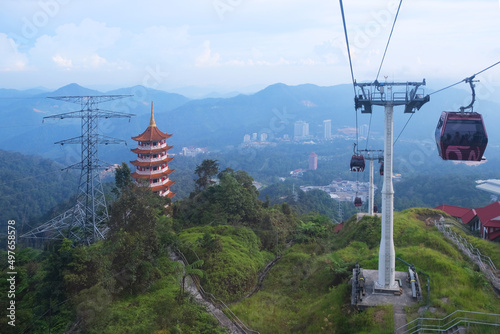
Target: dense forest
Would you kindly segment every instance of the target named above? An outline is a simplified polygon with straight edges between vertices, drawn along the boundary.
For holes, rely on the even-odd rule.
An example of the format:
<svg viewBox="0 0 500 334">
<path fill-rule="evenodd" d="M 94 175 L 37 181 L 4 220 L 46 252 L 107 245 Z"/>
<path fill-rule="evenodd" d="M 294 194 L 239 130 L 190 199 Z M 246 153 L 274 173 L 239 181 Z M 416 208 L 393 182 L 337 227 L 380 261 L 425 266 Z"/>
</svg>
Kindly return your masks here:
<svg viewBox="0 0 500 334">
<path fill-rule="evenodd" d="M 19 232 L 25 232 L 36 226 L 53 215 L 60 214 L 62 210 L 71 204 L 66 202 L 76 193 L 78 177 L 74 170 L 62 170 L 65 166 L 48 159 L 35 156 L 28 156 L 18 153 L 0 150 L 0 219 L 1 235 L 5 235 L 7 220 L 16 220 Z"/>
<path fill-rule="evenodd" d="M 24 247 L 20 241 L 16 250 L 17 283 L 16 292 L 16 328 L 7 325 L 8 318 L 3 316 L 0 322 L 6 333 L 157 333 L 224 333 L 217 320 L 192 298 L 186 288 L 187 277 L 197 277 L 205 290 L 229 305 L 231 310 L 251 328 L 262 333 L 351 333 L 355 332 L 393 333 L 392 306 L 375 307 L 363 312 L 351 308 L 349 278 L 356 261 L 365 268 L 377 268 L 380 218 L 366 217 L 357 223 L 355 218 L 348 219 L 339 234 L 329 217 L 312 212 L 305 213 L 286 202 L 274 204 L 269 200 L 262 201 L 250 175 L 244 171 L 221 167 L 217 160 L 206 159 L 196 165 L 193 178 L 194 188 L 188 197 L 174 202 L 156 196 L 147 188 L 139 187 L 131 180 L 129 167 L 124 164 L 118 169 L 110 211 L 109 232 L 106 239 L 87 246 L 75 244 L 66 239 L 49 243 L 41 250 Z M 457 309 L 494 313 L 500 305 L 484 275 L 453 246 L 449 244 L 435 228 L 428 225 L 429 219 L 439 216 L 439 212 L 427 209 L 411 209 L 395 214 L 394 238 L 398 256 L 414 264 L 431 276 L 432 291 L 423 301 L 407 309 L 408 320 L 418 317 L 418 309 L 428 301 L 432 307 L 423 314 L 428 316 L 448 314 Z M 464 236 L 496 262 L 500 262 L 498 245 L 468 236 Z M 172 259 L 172 251 L 185 253 L 188 263 L 185 267 Z M 272 261 L 276 264 L 259 286 L 259 273 Z M 0 288 L 7 292 L 9 282 L 2 280 Z M 7 309 L 8 299 L 1 299 L 0 308 Z M 404 264 L 397 264 L 397 270 L 405 270 Z M 449 277 L 454 277 L 454 286 L 449 285 Z M 6 264 L 2 263 L 2 271 L 7 272 Z M 2 259 L 7 258 L 6 252 L 2 251 Z"/>
</svg>

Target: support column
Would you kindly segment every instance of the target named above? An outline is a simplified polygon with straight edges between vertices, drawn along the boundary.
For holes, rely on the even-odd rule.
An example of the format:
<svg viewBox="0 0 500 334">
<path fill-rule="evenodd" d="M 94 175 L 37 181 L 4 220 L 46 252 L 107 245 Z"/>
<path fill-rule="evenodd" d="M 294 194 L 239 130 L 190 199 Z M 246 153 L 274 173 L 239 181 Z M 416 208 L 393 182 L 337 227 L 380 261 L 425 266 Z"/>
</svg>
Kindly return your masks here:
<svg viewBox="0 0 500 334">
<path fill-rule="evenodd" d="M 373 181 L 374 173 L 374 168 L 373 157 L 371 157 L 370 160 L 370 177 L 369 190 L 368 213 L 369 215 L 373 215 L 374 214 L 373 210 L 374 204 L 374 185 Z"/>
<path fill-rule="evenodd" d="M 381 240 L 379 252 L 379 257 L 378 280 L 376 283 L 376 288 L 389 290 L 398 289 L 398 285 L 395 279 L 395 251 L 393 239 L 393 202 L 394 194 L 392 177 L 393 171 L 393 105 L 387 101 L 385 108 L 385 131 L 384 154 L 384 180 L 382 192 L 382 225 Z"/>
</svg>

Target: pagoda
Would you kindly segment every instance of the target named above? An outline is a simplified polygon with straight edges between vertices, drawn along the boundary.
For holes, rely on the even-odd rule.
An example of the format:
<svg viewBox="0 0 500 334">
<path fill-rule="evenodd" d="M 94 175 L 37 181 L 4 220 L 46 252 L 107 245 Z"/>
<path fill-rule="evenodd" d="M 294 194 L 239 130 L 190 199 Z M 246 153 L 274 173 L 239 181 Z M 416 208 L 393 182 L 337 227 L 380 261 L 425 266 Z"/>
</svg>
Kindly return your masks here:
<svg viewBox="0 0 500 334">
<path fill-rule="evenodd" d="M 136 167 L 136 171 L 130 175 L 137 181 L 142 180 L 149 182 L 149 187 L 151 187 L 152 191 L 163 197 L 171 198 L 176 194 L 169 190 L 175 182 L 169 179 L 169 175 L 175 170 L 168 167 L 168 163 L 174 159 L 168 156 L 167 152 L 174 146 L 168 146 L 166 140 L 173 135 L 166 133 L 159 130 L 155 123 L 153 107 L 153 103 L 151 103 L 151 116 L 148 128 L 141 135 L 131 138 L 138 142 L 138 147 L 130 150 L 137 155 L 137 159 L 130 163 Z"/>
</svg>

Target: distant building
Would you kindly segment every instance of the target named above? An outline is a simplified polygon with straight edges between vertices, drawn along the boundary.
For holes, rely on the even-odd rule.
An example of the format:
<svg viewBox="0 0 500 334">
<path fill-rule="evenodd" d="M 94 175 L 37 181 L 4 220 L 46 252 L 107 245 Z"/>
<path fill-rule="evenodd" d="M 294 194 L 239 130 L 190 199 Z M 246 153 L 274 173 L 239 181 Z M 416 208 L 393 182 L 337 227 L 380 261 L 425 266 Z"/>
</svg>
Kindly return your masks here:
<svg viewBox="0 0 500 334">
<path fill-rule="evenodd" d="M 294 123 L 294 139 L 297 140 L 305 139 L 309 137 L 309 123 L 302 121 L 298 121 Z"/>
<path fill-rule="evenodd" d="M 324 139 L 327 140 L 331 139 L 332 137 L 332 133 L 331 131 L 332 127 L 331 120 L 325 120 L 323 121 L 324 135 Z"/>
<path fill-rule="evenodd" d="M 304 173 L 304 170 L 302 169 L 297 169 L 295 170 L 290 172 L 290 176 L 292 177 L 299 178 L 297 177 L 302 177 Z"/>
<path fill-rule="evenodd" d="M 435 209 L 443 211 L 447 213 L 458 220 L 472 231 L 479 231 L 481 238 L 492 241 L 500 241 L 500 201 L 495 202 L 482 208 L 471 209 L 449 205 L 441 205 L 435 208 Z"/>
<path fill-rule="evenodd" d="M 266 133 L 261 133 L 260 137 L 260 141 L 262 142 L 266 142 L 268 138 L 268 134 Z"/>
<path fill-rule="evenodd" d="M 243 142 L 246 143 L 250 142 L 251 140 L 251 138 L 249 134 L 245 134 L 244 137 L 244 138 Z"/>
<path fill-rule="evenodd" d="M 252 135 L 252 139 L 250 140 L 254 141 L 257 141 L 257 138 L 258 134 L 257 133 L 253 133 Z"/>
<path fill-rule="evenodd" d="M 183 147 L 182 150 L 182 155 L 190 157 L 194 157 L 198 155 L 199 154 L 204 154 L 208 152 L 208 149 L 206 148 L 200 148 L 191 146 L 189 147 Z"/>
<path fill-rule="evenodd" d="M 318 158 L 317 154 L 313 152 L 309 156 L 309 170 L 317 170 L 317 162 Z"/>
<path fill-rule="evenodd" d="M 138 142 L 138 147 L 130 150 L 137 155 L 137 159 L 130 163 L 136 167 L 136 171 L 130 175 L 136 180 L 145 180 L 149 182 L 149 186 L 153 191 L 161 196 L 165 196 L 171 198 L 176 194 L 171 192 L 170 188 L 175 182 L 170 180 L 169 176 L 174 170 L 168 167 L 168 163 L 174 159 L 168 156 L 167 151 L 173 147 L 168 146 L 166 140 L 173 135 L 164 133 L 157 128 L 154 117 L 153 106 L 153 102 L 151 105 L 151 114 L 150 123 L 147 129 L 141 135 L 131 138 Z"/>
</svg>

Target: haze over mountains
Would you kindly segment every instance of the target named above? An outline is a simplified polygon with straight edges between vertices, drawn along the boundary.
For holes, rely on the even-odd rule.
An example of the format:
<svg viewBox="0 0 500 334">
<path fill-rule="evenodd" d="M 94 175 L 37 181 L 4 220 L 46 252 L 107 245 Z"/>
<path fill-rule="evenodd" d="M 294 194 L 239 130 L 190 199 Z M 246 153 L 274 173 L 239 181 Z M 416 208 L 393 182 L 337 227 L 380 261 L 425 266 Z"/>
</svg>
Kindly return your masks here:
<svg viewBox="0 0 500 334">
<path fill-rule="evenodd" d="M 158 127 L 163 131 L 173 134 L 168 143 L 174 146 L 173 153 L 177 153 L 185 146 L 197 146 L 218 149 L 241 144 L 244 134 L 267 132 L 270 138 L 281 138 L 286 134 L 293 136 L 293 125 L 295 121 L 302 120 L 310 123 L 310 134 L 321 136 L 323 119 L 332 119 L 332 134 L 338 134 L 337 129 L 359 125 L 370 124 L 370 115 L 358 113 L 357 119 L 354 111 L 352 86 L 348 84 L 326 87 L 307 84 L 292 86 L 278 83 L 252 94 L 221 98 L 190 99 L 181 95 L 139 86 L 123 88 L 105 92 L 89 89 L 73 83 L 53 91 L 46 91 L 40 88 L 22 91 L 10 89 L 0 89 L 0 106 L 3 120 L 0 148 L 30 154 L 37 154 L 67 163 L 79 160 L 79 146 L 59 148 L 54 142 L 80 135 L 80 119 L 49 119 L 42 122 L 44 116 L 79 110 L 79 105 L 47 98 L 59 96 L 96 95 L 132 95 L 123 99 L 101 104 L 100 109 L 136 114 L 130 119 L 100 120 L 99 129 L 101 134 L 126 140 L 129 146 L 117 145 L 102 148 L 101 159 L 109 161 L 128 161 L 131 157 L 129 149 L 136 144 L 129 138 L 141 133 L 149 124 L 150 104 L 154 101 L 155 116 Z M 432 141 L 435 127 L 442 110 L 453 111 L 470 102 L 470 93 L 465 90 L 452 88 L 431 96 L 431 101 L 414 114 L 400 139 Z M 492 126 L 500 122 L 500 105 L 486 98 L 476 100 L 474 110 L 483 114 L 491 145 L 495 146 L 499 137 Z M 376 107 L 371 119 L 370 136 L 375 139 L 383 134 L 383 108 Z M 396 107 L 394 128 L 395 136 L 399 134 L 410 115 Z"/>
</svg>

